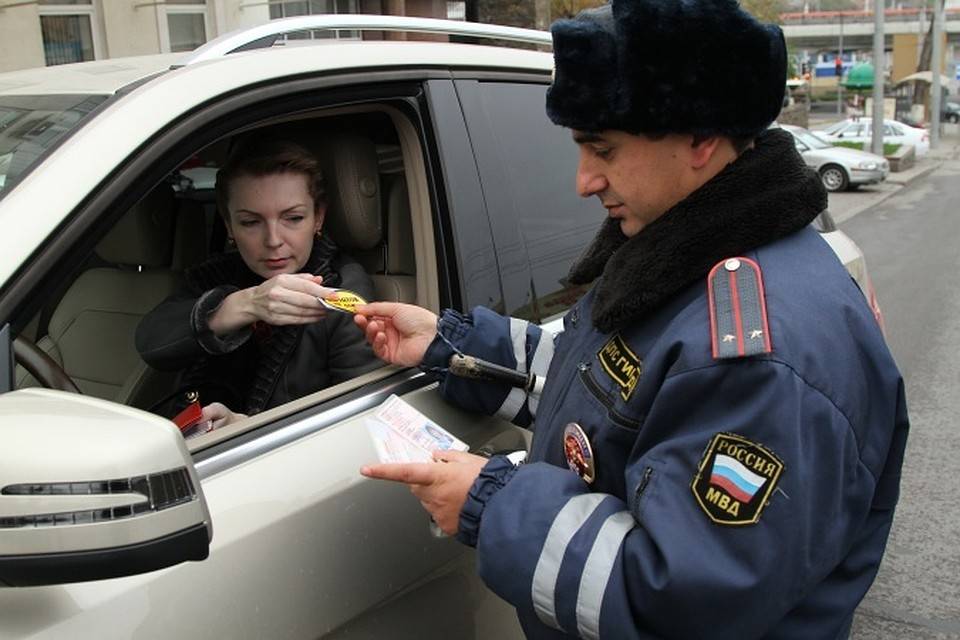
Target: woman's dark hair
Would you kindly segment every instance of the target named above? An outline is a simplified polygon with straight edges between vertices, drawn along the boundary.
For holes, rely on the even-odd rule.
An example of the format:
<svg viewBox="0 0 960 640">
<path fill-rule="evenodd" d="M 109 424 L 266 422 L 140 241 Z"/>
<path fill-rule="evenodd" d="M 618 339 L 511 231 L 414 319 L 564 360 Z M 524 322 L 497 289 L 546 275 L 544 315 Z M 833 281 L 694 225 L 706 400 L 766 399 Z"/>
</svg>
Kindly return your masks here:
<svg viewBox="0 0 960 640">
<path fill-rule="evenodd" d="M 288 140 L 269 138 L 265 136 L 246 139 L 232 149 L 223 167 L 218 171 L 215 186 L 217 203 L 221 216 L 229 223 L 228 197 L 230 184 L 237 178 L 242 176 L 259 177 L 281 173 L 300 173 L 307 178 L 308 190 L 317 207 L 325 201 L 324 194 L 323 178 L 318 159 L 310 152 L 299 145 Z"/>
</svg>

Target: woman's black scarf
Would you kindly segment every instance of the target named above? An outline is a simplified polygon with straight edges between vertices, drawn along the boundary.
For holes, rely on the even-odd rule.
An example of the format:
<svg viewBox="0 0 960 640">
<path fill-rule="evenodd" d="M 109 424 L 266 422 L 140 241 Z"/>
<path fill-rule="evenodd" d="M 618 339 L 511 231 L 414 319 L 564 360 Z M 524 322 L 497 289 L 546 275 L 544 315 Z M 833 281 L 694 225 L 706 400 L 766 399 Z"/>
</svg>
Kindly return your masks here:
<svg viewBox="0 0 960 640">
<path fill-rule="evenodd" d="M 254 327 L 255 352 L 246 351 L 253 357 L 257 357 L 250 388 L 234 390 L 244 399 L 245 405 L 242 410 L 250 416 L 266 409 L 282 371 L 299 341 L 305 325 L 263 326 Z M 230 252 L 213 258 L 187 272 L 185 277 L 191 290 L 198 294 L 219 286 L 232 285 L 241 289 L 259 285 L 264 279 L 249 269 L 238 252 Z M 339 263 L 339 249 L 328 235 L 315 237 L 309 259 L 299 272 L 323 276 L 323 286 L 338 287 L 341 283 L 341 277 L 337 267 Z M 200 386 L 223 374 L 216 365 L 217 356 L 210 356 L 192 366 L 184 375 L 184 386 L 189 387 L 192 380 Z M 247 351 L 251 347 L 248 343 L 239 348 Z M 230 406 L 232 410 L 237 411 L 241 408 Z"/>
<path fill-rule="evenodd" d="M 806 167 L 795 147 L 792 135 L 783 130 L 771 129 L 760 135 L 753 146 L 708 182 L 630 239 L 621 232 L 619 220 L 608 219 L 583 255 L 572 267 L 567 279 L 570 284 L 587 284 L 602 275 L 596 286 L 592 317 L 594 325 L 603 333 L 611 333 L 630 323 L 643 320 L 678 292 L 705 277 L 713 265 L 725 258 L 740 255 L 798 231 L 811 223 L 827 204 L 827 194 L 817 174 Z"/>
</svg>

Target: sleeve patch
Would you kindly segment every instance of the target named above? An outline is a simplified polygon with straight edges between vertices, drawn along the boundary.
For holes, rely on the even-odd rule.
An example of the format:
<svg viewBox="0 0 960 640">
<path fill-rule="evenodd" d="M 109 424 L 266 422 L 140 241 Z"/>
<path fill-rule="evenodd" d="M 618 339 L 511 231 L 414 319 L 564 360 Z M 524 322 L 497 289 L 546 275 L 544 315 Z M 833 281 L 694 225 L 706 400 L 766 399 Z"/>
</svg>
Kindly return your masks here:
<svg viewBox="0 0 960 640">
<path fill-rule="evenodd" d="M 695 498 L 710 520 L 719 525 L 749 525 L 759 521 L 762 511 L 767 504 L 784 470 L 784 465 L 778 456 L 764 446 L 732 433 L 717 433 L 711 440 L 705 451 L 691 486 Z"/>
</svg>

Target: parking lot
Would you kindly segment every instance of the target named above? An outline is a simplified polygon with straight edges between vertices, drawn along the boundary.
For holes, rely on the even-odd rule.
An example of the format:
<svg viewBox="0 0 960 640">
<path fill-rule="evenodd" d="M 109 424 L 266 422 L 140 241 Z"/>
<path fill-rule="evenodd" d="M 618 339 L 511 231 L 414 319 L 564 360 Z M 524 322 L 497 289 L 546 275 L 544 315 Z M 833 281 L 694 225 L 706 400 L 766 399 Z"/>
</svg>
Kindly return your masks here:
<svg viewBox="0 0 960 640">
<path fill-rule="evenodd" d="M 944 124 L 939 146 L 917 161 L 913 168 L 900 172 L 891 172 L 885 182 L 875 185 L 863 186 L 856 190 L 829 194 L 829 209 L 836 223 L 840 224 L 867 209 L 879 204 L 895 194 L 908 185 L 928 175 L 939 167 L 945 160 L 960 158 L 960 125 L 952 124 Z M 827 126 L 840 118 L 835 114 L 811 114 L 809 129 L 814 130 Z"/>
</svg>

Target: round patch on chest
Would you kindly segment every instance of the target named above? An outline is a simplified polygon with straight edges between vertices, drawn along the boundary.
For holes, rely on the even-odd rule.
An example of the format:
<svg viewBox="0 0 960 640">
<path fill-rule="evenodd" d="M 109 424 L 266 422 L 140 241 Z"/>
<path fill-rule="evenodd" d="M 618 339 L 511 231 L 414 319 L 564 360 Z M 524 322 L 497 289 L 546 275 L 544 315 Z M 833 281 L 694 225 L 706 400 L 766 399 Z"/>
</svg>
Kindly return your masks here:
<svg viewBox="0 0 960 640">
<path fill-rule="evenodd" d="M 595 478 L 595 462 L 590 442 L 582 428 L 576 423 L 572 422 L 567 424 L 564 430 L 563 444 L 565 457 L 569 467 L 572 470 L 588 484 L 593 482 Z"/>
</svg>

